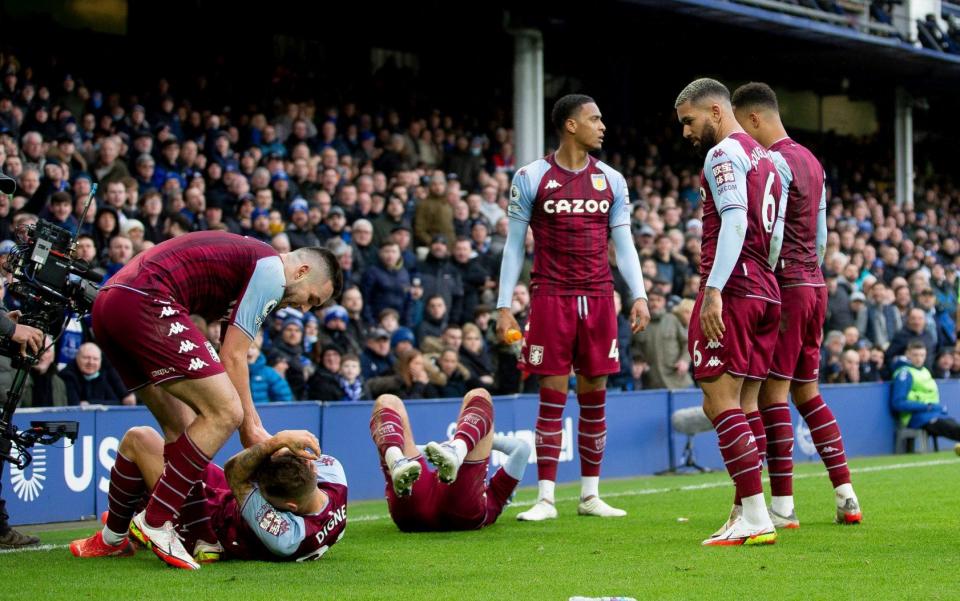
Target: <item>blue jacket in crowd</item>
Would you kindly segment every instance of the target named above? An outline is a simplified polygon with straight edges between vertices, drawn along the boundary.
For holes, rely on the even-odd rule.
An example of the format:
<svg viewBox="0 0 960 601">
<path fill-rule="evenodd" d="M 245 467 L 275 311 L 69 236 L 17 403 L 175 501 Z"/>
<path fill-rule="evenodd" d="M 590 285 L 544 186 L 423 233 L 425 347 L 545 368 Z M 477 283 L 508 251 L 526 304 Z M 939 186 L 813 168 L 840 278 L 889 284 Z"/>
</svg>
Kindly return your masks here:
<svg viewBox="0 0 960 601">
<path fill-rule="evenodd" d="M 252 397 L 254 404 L 259 404 L 271 402 L 286 402 L 294 400 L 292 390 L 284 378 L 275 370 L 267 365 L 265 357 L 261 353 L 254 362 L 249 365 L 250 383 Z"/>
<path fill-rule="evenodd" d="M 927 424 L 945 415 L 947 411 L 944 405 L 940 403 L 929 404 L 907 400 L 913 385 L 913 378 L 909 369 L 902 369 L 911 365 L 906 359 L 896 359 L 892 366 L 894 373 L 890 400 L 892 410 L 897 414 L 904 412 L 912 413 L 907 427 L 914 429 L 920 429 Z"/>
</svg>

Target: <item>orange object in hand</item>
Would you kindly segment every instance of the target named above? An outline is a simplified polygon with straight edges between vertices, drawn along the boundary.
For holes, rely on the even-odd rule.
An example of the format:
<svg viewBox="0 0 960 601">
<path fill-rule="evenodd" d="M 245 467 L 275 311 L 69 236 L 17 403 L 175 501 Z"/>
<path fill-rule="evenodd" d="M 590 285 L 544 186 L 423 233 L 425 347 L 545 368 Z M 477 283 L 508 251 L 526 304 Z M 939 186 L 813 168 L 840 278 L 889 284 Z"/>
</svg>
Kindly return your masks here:
<svg viewBox="0 0 960 601">
<path fill-rule="evenodd" d="M 505 335 L 505 340 L 508 344 L 512 344 L 517 342 L 521 340 L 522 336 L 521 332 L 517 329 L 512 328 L 508 329 Z"/>
</svg>

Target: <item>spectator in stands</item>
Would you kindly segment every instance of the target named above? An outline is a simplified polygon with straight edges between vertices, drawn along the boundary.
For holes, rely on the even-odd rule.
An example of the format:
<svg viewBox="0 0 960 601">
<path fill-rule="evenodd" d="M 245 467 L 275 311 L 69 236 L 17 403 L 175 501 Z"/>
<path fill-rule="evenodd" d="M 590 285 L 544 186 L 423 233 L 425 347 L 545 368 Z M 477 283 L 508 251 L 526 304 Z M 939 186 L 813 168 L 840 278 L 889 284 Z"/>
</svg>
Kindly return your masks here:
<svg viewBox="0 0 960 601">
<path fill-rule="evenodd" d="M 882 380 L 883 359 L 883 355 L 882 351 L 875 352 L 873 344 L 867 339 L 862 339 L 858 342 L 857 351 L 859 356 L 860 372 L 860 382 L 877 382 Z"/>
<path fill-rule="evenodd" d="M 833 379 L 837 378 L 842 370 L 841 359 L 845 342 L 845 338 L 842 332 L 834 330 L 830 330 L 826 335 L 824 344 L 821 350 L 820 377 L 821 382 L 829 382 Z"/>
<path fill-rule="evenodd" d="M 102 354 L 100 348 L 91 341 L 81 345 L 75 358 L 60 375 L 65 384 L 68 402 L 70 406 L 94 404 L 122 405 L 136 405 L 136 400 L 134 394 L 129 394 L 116 371 L 102 363 Z"/>
<path fill-rule="evenodd" d="M 436 385 L 438 396 L 445 398 L 463 397 L 469 388 L 468 383 L 470 376 L 469 370 L 459 362 L 459 355 L 457 351 L 447 347 L 439 355 L 436 360 L 436 365 L 444 383 Z"/>
<path fill-rule="evenodd" d="M 257 404 L 272 402 L 286 402 L 293 401 L 294 397 L 291 389 L 285 378 L 274 369 L 268 366 L 266 360 L 261 351 L 262 339 L 262 333 L 258 333 L 256 338 L 247 351 L 247 358 L 250 377 L 250 385 L 253 402 Z"/>
<path fill-rule="evenodd" d="M 310 374 L 304 367 L 310 362 L 303 354 L 303 324 L 301 318 L 290 316 L 282 321 L 280 339 L 272 342 L 270 353 L 270 361 L 274 362 L 281 359 L 286 362 L 288 366 L 284 375 L 293 393 L 295 399 L 302 400 L 306 391 L 306 381 Z"/>
<path fill-rule="evenodd" d="M 946 408 L 941 404 L 938 386 L 926 364 L 927 345 L 923 340 L 915 339 L 908 344 L 905 357 L 898 357 L 894 364 L 893 385 L 890 399 L 892 410 L 896 413 L 899 427 L 905 427 L 925 430 L 929 435 L 946 437 L 960 442 L 960 424 L 954 419 L 946 416 Z"/>
<path fill-rule="evenodd" d="M 422 346 L 428 337 L 440 338 L 449 321 L 446 300 L 438 294 L 427 298 L 424 316 L 416 331 L 416 337 Z"/>
<path fill-rule="evenodd" d="M 937 350 L 937 346 L 932 333 L 927 327 L 926 315 L 922 309 L 918 308 L 909 309 L 906 323 L 902 329 L 896 333 L 885 353 L 886 366 L 892 371 L 894 359 L 905 353 L 911 340 L 918 339 L 924 342 L 926 349 L 925 360 L 927 369 L 933 368 L 933 358 Z"/>
<path fill-rule="evenodd" d="M 372 222 L 374 230 L 374 239 L 373 243 L 378 246 L 390 239 L 390 235 L 396 227 L 403 225 L 410 226 L 405 217 L 405 203 L 403 199 L 398 196 L 392 195 L 387 199 L 384 211 L 377 217 Z M 400 188 L 402 191 L 406 188 Z"/>
<path fill-rule="evenodd" d="M 133 244 L 130 238 L 122 234 L 117 234 L 110 241 L 105 268 L 106 278 L 108 279 L 118 272 L 127 263 L 133 258 L 134 254 Z"/>
<path fill-rule="evenodd" d="M 860 358 L 858 352 L 854 350 L 846 350 L 841 354 L 840 363 L 840 371 L 831 375 L 828 383 L 845 384 L 855 384 L 860 383 L 861 370 L 860 367 Z"/>
<path fill-rule="evenodd" d="M 364 314 L 364 320 L 370 323 L 374 323 L 374 316 L 379 314 L 384 308 L 394 308 L 401 316 L 405 315 L 408 303 L 408 291 L 410 287 L 410 275 L 400 259 L 400 247 L 394 242 L 386 242 L 381 247 L 379 253 L 379 263 L 372 266 L 364 272 L 361 287 L 365 301 Z"/>
<path fill-rule="evenodd" d="M 119 157 L 119 143 L 115 137 L 106 137 L 101 140 L 96 162 L 92 166 L 92 173 L 101 185 L 105 186 L 111 182 L 116 181 L 129 176 L 129 172 L 126 165 Z"/>
<path fill-rule="evenodd" d="M 350 243 L 353 250 L 353 270 L 357 276 L 362 277 L 362 274 L 367 267 L 374 264 L 378 261 L 377 247 L 373 245 L 374 233 L 373 226 L 369 220 L 361 218 L 355 221 L 351 228 L 351 239 Z"/>
<path fill-rule="evenodd" d="M 472 317 L 476 306 L 490 297 L 497 285 L 486 266 L 476 256 L 472 248 L 470 239 L 465 237 L 459 237 L 454 244 L 451 264 L 458 271 L 463 289 L 463 298 L 460 322 L 465 321 Z"/>
<path fill-rule="evenodd" d="M 308 391 L 307 398 L 311 400 L 324 401 L 338 401 L 344 399 L 345 393 L 339 383 L 339 372 L 341 368 L 342 358 L 341 348 L 334 344 L 327 344 L 319 348 L 319 352 L 314 353 L 314 362 L 317 366 L 308 383 Z"/>
<path fill-rule="evenodd" d="M 461 323 L 463 311 L 464 297 L 464 285 L 460 276 L 460 272 L 450 259 L 448 240 L 442 235 L 437 235 L 432 238 L 427 258 L 418 264 L 418 269 L 423 285 L 424 291 L 428 298 L 435 296 L 442 296 L 447 309 L 447 319 L 453 323 Z"/>
<path fill-rule="evenodd" d="M 445 193 L 447 184 L 443 171 L 435 171 L 430 179 L 428 196 L 417 203 L 413 226 L 416 245 L 429 246 L 436 235 L 442 235 L 447 241 L 456 238 L 453 226 L 453 208 L 446 200 Z"/>
<path fill-rule="evenodd" d="M 364 380 L 369 382 L 372 378 L 388 375 L 394 366 L 390 354 L 390 334 L 385 330 L 378 327 L 369 330 L 366 337 L 366 347 L 361 356 L 361 373 Z"/>
<path fill-rule="evenodd" d="M 323 327 L 318 336 L 318 343 L 321 347 L 336 346 L 343 352 L 357 354 L 361 352 L 360 342 L 361 338 L 354 338 L 348 331 L 348 325 L 351 319 L 347 309 L 340 305 L 332 305 L 323 312 Z M 331 370 L 335 375 L 338 370 Z"/>
<path fill-rule="evenodd" d="M 935 360 L 932 374 L 935 379 L 948 379 L 952 377 L 955 369 L 954 355 L 955 351 L 954 347 L 944 347 L 938 354 Z"/>
<path fill-rule="evenodd" d="M 690 360 L 687 350 L 687 331 L 673 314 L 666 311 L 666 298 L 660 291 L 652 291 L 649 295 L 649 304 L 651 319 L 649 326 L 643 331 L 633 335 L 631 347 L 631 355 L 633 359 L 633 374 L 635 378 L 642 378 L 644 388 L 660 388 L 679 389 L 691 387 L 693 383 L 689 372 Z"/>
<path fill-rule="evenodd" d="M 365 329 L 363 318 L 363 311 L 364 303 L 363 296 L 360 289 L 356 286 L 346 288 L 342 295 L 341 300 L 342 305 L 347 311 L 348 316 L 347 331 L 348 335 L 355 344 L 360 345 L 365 339 Z"/>
<path fill-rule="evenodd" d="M 468 322 L 462 327 L 463 337 L 463 342 L 459 351 L 459 362 L 469 371 L 468 388 L 474 388 L 479 387 L 492 388 L 495 384 L 493 376 L 494 366 L 484 347 L 484 341 L 482 332 L 478 326 Z"/>
<path fill-rule="evenodd" d="M 383 394 L 393 394 L 405 399 L 414 399 L 437 398 L 441 395 L 436 384 L 442 381 L 438 371 L 424 359 L 420 351 L 413 349 L 401 355 L 397 360 L 395 367 L 395 373 L 372 378 L 367 381 L 365 398 L 376 398 Z"/>
<path fill-rule="evenodd" d="M 363 399 L 363 392 L 364 384 L 361 374 L 360 360 L 356 355 L 348 354 L 342 357 L 340 370 L 338 380 L 344 392 L 344 400 L 349 401 L 357 401 Z"/>
<path fill-rule="evenodd" d="M 826 273 L 826 279 L 828 294 L 828 300 L 825 327 L 826 331 L 835 330 L 843 331 L 847 326 L 854 325 L 854 317 L 850 305 L 850 291 L 847 284 L 839 281 L 837 274 L 833 273 Z"/>
<path fill-rule="evenodd" d="M 656 237 L 654 251 L 651 255 L 656 264 L 658 277 L 662 278 L 671 287 L 666 296 L 673 294 L 679 295 L 683 291 L 688 273 L 688 266 L 685 258 L 674 251 L 673 244 L 668 235 L 662 234 Z"/>
<path fill-rule="evenodd" d="M 876 282 L 870 292 L 870 301 L 868 305 L 867 325 L 866 337 L 870 339 L 874 345 L 882 350 L 886 348 L 898 327 L 899 316 L 892 303 L 893 296 L 889 288 L 881 282 Z"/>
</svg>

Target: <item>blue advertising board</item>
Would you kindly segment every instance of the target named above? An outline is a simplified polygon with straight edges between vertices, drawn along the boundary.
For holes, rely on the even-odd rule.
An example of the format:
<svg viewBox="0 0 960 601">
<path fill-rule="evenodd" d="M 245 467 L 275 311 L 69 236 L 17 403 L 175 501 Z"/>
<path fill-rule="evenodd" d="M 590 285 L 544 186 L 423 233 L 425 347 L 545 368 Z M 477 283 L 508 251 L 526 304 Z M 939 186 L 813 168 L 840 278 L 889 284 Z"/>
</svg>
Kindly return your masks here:
<svg viewBox="0 0 960 601">
<path fill-rule="evenodd" d="M 122 434 L 132 426 L 156 424 L 144 407 L 73 407 L 20 410 L 14 422 L 23 429 L 33 420 L 78 420 L 81 431 L 76 443 L 34 447 L 34 463 L 23 471 L 4 467 L 2 475 L 3 493 L 13 524 L 65 521 L 94 517 L 105 509 L 109 475 Z M 608 434 L 603 467 L 603 477 L 626 477 L 659 472 L 673 464 L 680 465 L 686 437 L 670 428 L 670 414 L 677 409 L 702 405 L 702 393 L 696 389 L 677 391 L 610 392 L 606 404 Z M 317 434 L 324 452 L 338 457 L 345 467 L 353 500 L 382 498 L 384 481 L 368 425 L 373 402 L 295 402 L 258 406 L 266 430 L 305 429 Z M 892 454 L 895 424 L 889 409 L 889 384 L 823 386 L 823 395 L 840 423 L 848 456 Z M 417 444 L 446 439 L 454 432 L 461 399 L 407 401 L 406 405 Z M 495 430 L 500 434 L 521 438 L 534 447 L 538 398 L 535 394 L 495 398 Z M 577 481 L 580 475 L 577 430 L 578 407 L 575 394 L 570 394 L 563 416 L 563 438 L 558 474 L 559 482 Z M 723 469 L 714 431 L 708 431 L 694 437 L 695 457 L 700 464 L 715 469 Z M 796 432 L 795 461 L 819 461 L 804 421 L 791 409 Z M 940 381 L 942 401 L 953 416 L 960 416 L 960 381 Z M 214 459 L 221 465 L 241 447 L 235 434 Z M 522 485 L 536 484 L 536 458 L 532 455 Z M 501 455 L 493 453 L 491 469 L 498 467 Z"/>
</svg>

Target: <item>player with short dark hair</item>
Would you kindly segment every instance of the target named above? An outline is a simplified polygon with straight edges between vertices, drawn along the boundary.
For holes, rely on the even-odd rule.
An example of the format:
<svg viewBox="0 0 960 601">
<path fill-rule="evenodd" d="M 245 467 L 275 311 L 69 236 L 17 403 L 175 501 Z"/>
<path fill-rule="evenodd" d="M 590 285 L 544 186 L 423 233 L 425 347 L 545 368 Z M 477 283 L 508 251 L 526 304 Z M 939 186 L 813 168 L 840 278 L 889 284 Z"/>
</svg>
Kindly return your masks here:
<svg viewBox="0 0 960 601">
<path fill-rule="evenodd" d="M 704 541 L 704 545 L 770 544 L 776 541 L 776 531 L 765 506 L 761 477 L 763 423 L 758 419 L 751 423 L 741 407 L 755 403 L 761 382 L 767 377 L 770 358 L 774 350 L 780 316 L 780 292 L 771 265 L 779 256 L 779 242 L 775 229 L 780 219 L 781 184 L 776 167 L 766 150 L 746 134 L 735 119 L 727 87 L 715 80 L 703 78 L 691 82 L 679 95 L 674 105 L 686 139 L 706 154 L 701 179 L 701 196 L 703 200 L 703 238 L 700 288 L 690 322 L 688 344 L 694 367 L 694 376 L 704 391 L 704 410 L 717 431 L 720 449 L 744 510 L 725 529 Z"/>
<path fill-rule="evenodd" d="M 170 445 L 166 450 L 167 466 L 144 511 L 133 518 L 157 555 L 172 566 L 193 569 L 198 567 L 179 541 L 174 527 L 180 508 L 211 458 L 237 428 L 245 447 L 268 438 L 251 398 L 246 352 L 266 316 L 275 309 L 292 305 L 306 311 L 334 296 L 342 285 L 342 272 L 336 258 L 326 249 L 306 248 L 280 255 L 268 245 L 256 240 L 222 232 L 197 232 L 164 242 L 134 257 L 101 288 L 91 312 L 96 339 L 130 391 L 135 391 L 158 420 Z M 226 321 L 219 354 L 189 317 L 194 313 L 210 321 Z"/>
<path fill-rule="evenodd" d="M 767 462 L 772 492 L 770 514 L 776 527 L 799 528 L 792 495 L 793 455 L 794 435 L 788 403 L 788 391 L 806 423 L 835 490 L 836 522 L 844 524 L 856 524 L 862 522 L 862 513 L 852 485 L 841 433 L 833 413 L 821 397 L 818 384 L 821 346 L 827 309 L 827 290 L 820 267 L 825 253 L 827 235 L 826 212 L 826 192 L 823 167 L 812 152 L 789 137 L 781 121 L 776 93 L 766 84 L 752 81 L 734 91 L 732 101 L 736 118 L 749 135 L 767 149 L 778 170 L 785 195 L 785 214 L 782 247 L 775 271 L 782 297 L 780 330 L 767 378 L 761 387 L 757 406 L 747 418 L 760 416 L 765 428 L 767 447 Z M 736 503 L 730 515 L 740 512 Z"/>
<path fill-rule="evenodd" d="M 211 463 L 205 468 L 201 482 L 183 502 L 177 532 L 197 563 L 228 559 L 283 561 L 302 561 L 318 559 L 343 536 L 346 524 L 347 483 L 342 466 L 335 458 L 321 454 L 316 438 L 308 431 L 283 431 L 233 456 L 222 469 Z M 103 528 L 87 538 L 73 541 L 70 546 L 72 555 L 80 558 L 129 556 L 135 553 L 127 532 L 142 542 L 146 541 L 132 518 L 136 508 L 159 483 L 164 469 L 164 440 L 150 427 L 136 427 L 126 432 L 119 445 L 116 462 L 111 470 L 107 519 Z"/>
<path fill-rule="evenodd" d="M 633 299 L 630 315 L 633 332 L 641 331 L 650 320 L 638 254 L 631 234 L 630 207 L 625 177 L 588 153 L 600 150 L 606 129 L 598 106 L 588 95 L 566 95 L 556 102 L 551 115 L 561 140 L 557 151 L 518 170 L 512 184 L 508 208 L 509 228 L 500 271 L 497 332 L 502 341 L 508 331 L 520 328 L 511 311 L 512 294 L 524 262 L 527 228 L 532 227 L 536 241 L 530 288 L 531 295 L 530 312 L 522 347 L 521 364 L 524 370 L 540 377 L 540 402 L 536 430 L 539 499 L 532 509 L 517 515 L 523 522 L 557 518 L 554 491 L 562 437 L 562 414 L 567 400 L 570 371 L 576 372 L 579 405 L 578 440 L 581 468 L 581 498 L 578 514 L 619 518 L 627 512 L 609 506 L 599 498 L 599 477 L 606 437 L 605 407 L 607 375 L 620 372 L 617 319 L 614 306 L 612 275 L 607 258 L 608 237 L 615 243 L 618 268 L 630 288 Z"/>
<path fill-rule="evenodd" d="M 494 435 L 493 406 L 489 392 L 479 387 L 465 394 L 453 439 L 442 443 L 431 442 L 425 445 L 423 454 L 417 446 L 405 407 L 400 398 L 393 395 L 381 395 L 375 402 L 370 422 L 370 431 L 379 453 L 386 484 L 386 496 L 391 517 L 401 531 L 439 531 L 479 529 L 491 525 L 496 521 L 522 477 L 531 451 L 529 445 L 520 439 Z M 486 477 L 489 459 L 492 449 L 506 454 L 505 462 L 487 482 Z M 427 459 L 437 467 L 436 472 L 429 469 Z"/>
</svg>

